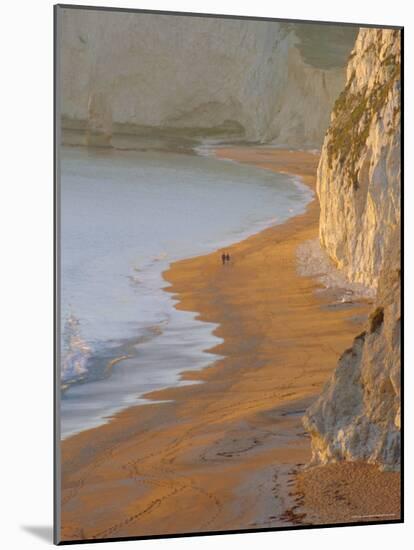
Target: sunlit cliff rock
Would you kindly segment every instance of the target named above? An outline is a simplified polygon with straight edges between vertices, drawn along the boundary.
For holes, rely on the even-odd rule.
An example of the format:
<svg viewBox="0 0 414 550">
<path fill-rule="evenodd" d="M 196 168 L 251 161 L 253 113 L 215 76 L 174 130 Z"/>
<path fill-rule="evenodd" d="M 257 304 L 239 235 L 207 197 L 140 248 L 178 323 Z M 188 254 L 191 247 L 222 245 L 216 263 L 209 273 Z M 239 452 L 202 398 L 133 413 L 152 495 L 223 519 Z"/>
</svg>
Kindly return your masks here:
<svg viewBox="0 0 414 550">
<path fill-rule="evenodd" d="M 320 223 L 320 241 L 339 269 L 344 269 L 351 281 L 377 286 L 378 280 L 393 232 L 400 222 L 400 55 L 398 31 L 369 29 L 360 31 L 348 65 L 346 86 L 334 106 L 328 131 L 324 143 L 318 171 L 317 188 L 321 208 Z"/>
<path fill-rule="evenodd" d="M 339 268 L 344 270 L 351 281 L 363 282 L 377 289 L 376 302 L 366 329 L 342 355 L 335 371 L 318 399 L 306 412 L 304 424 L 312 438 L 313 464 L 344 460 L 362 460 L 377 464 L 386 469 L 398 469 L 400 462 L 400 189 L 400 31 L 389 30 L 361 29 L 347 69 L 347 84 L 334 107 L 329 128 L 324 143 L 318 171 L 318 193 L 321 205 L 320 230 L 321 243 Z"/>
</svg>

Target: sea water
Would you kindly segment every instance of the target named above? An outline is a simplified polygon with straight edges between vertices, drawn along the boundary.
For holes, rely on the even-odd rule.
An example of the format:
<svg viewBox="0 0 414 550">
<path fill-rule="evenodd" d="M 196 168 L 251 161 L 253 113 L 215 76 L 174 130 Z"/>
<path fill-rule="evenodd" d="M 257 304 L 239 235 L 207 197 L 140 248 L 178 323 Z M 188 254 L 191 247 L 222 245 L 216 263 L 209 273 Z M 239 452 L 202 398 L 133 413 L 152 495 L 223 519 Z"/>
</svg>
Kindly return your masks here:
<svg viewBox="0 0 414 550">
<path fill-rule="evenodd" d="M 168 285 L 161 275 L 173 261 L 207 253 L 240 240 L 268 226 L 280 223 L 304 210 L 312 192 L 295 178 L 253 167 L 203 156 L 155 152 L 141 152 L 62 147 L 60 154 L 60 274 L 61 376 L 60 425 L 62 438 L 105 422 L 116 412 L 130 405 L 148 402 L 142 396 L 149 391 L 184 383 L 180 378 L 181 371 L 204 368 L 219 357 L 207 351 L 221 341 L 213 333 L 216 325 L 196 320 L 197 312 L 176 311 L 174 297 L 164 289 Z"/>
</svg>

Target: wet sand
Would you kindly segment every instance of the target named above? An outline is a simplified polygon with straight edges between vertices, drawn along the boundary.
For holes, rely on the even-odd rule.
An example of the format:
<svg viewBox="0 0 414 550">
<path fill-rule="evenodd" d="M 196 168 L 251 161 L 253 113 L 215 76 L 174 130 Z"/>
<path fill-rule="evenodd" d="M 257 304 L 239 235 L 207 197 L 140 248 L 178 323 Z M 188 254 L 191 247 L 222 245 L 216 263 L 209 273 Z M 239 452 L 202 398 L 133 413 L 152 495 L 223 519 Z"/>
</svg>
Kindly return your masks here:
<svg viewBox="0 0 414 550">
<path fill-rule="evenodd" d="M 183 378 L 204 383 L 154 392 L 147 397 L 165 402 L 132 407 L 118 414 L 107 424 L 70 437 L 62 443 L 62 540 L 68 540 L 282 527 L 307 520 L 291 511 L 299 507 L 295 472 L 310 459 L 310 441 L 301 424 L 301 415 L 318 393 L 334 368 L 338 358 L 362 327 L 356 316 L 365 316 L 370 306 L 358 303 L 351 309 L 326 308 L 330 296 L 316 293 L 317 281 L 297 275 L 296 248 L 300 243 L 317 237 L 319 209 L 315 198 L 304 214 L 264 231 L 226 249 L 231 255 L 231 263 L 222 266 L 221 252 L 174 263 L 164 276 L 179 301 L 178 308 L 200 312 L 199 319 L 219 323 L 216 333 L 224 341 L 211 351 L 223 357 L 204 370 L 183 373 Z M 217 156 L 256 165 L 271 170 L 299 175 L 313 189 L 318 157 L 310 153 L 258 148 L 233 147 L 216 150 Z M 384 478 L 378 472 L 377 481 Z"/>
</svg>

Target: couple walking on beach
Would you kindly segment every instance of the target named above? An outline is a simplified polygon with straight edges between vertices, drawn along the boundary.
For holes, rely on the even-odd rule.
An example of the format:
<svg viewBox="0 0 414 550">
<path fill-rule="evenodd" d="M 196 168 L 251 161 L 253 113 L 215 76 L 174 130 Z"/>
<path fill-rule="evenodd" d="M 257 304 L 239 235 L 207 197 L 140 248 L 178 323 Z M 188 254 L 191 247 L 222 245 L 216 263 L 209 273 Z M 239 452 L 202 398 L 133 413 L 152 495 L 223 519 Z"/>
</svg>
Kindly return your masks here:
<svg viewBox="0 0 414 550">
<path fill-rule="evenodd" d="M 224 265 L 225 263 L 230 261 L 230 255 L 227 253 L 223 253 L 221 257 L 222 259 L 222 264 Z"/>
</svg>

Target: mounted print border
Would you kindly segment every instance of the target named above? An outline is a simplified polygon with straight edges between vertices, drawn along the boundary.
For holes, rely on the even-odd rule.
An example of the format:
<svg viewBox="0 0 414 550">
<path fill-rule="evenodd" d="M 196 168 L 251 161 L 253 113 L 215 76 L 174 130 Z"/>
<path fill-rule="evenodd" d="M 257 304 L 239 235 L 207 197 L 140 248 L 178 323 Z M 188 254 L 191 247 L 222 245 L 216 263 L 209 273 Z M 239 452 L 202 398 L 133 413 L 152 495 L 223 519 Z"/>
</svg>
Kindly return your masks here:
<svg viewBox="0 0 414 550">
<path fill-rule="evenodd" d="M 404 28 L 391 26 L 69 5 L 54 6 L 54 186 L 55 193 L 54 544 L 68 544 L 394 523 L 404 522 L 403 305 L 403 244 Z"/>
</svg>

